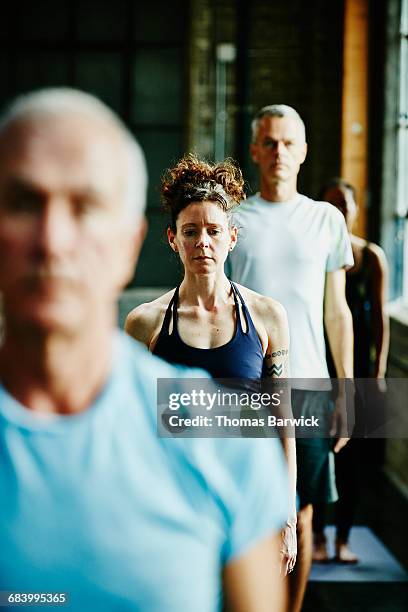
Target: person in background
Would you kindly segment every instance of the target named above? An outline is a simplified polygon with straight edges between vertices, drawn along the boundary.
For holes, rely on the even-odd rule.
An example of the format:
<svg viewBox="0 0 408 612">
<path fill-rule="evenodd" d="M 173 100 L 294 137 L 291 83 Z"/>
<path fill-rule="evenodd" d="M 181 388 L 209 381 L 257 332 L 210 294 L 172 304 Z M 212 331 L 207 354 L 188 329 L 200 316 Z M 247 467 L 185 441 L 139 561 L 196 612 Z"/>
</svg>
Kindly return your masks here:
<svg viewBox="0 0 408 612">
<path fill-rule="evenodd" d="M 383 250 L 378 245 L 356 236 L 352 232 L 357 213 L 356 195 L 355 188 L 348 182 L 340 178 L 333 178 L 327 182 L 321 190 L 319 199 L 329 202 L 343 214 L 350 237 L 355 264 L 346 273 L 346 298 L 353 317 L 354 339 L 354 378 L 373 377 L 380 380 L 385 377 L 389 344 L 389 322 L 386 310 L 386 297 L 388 272 L 387 261 Z M 350 549 L 349 538 L 361 486 L 361 469 L 367 442 L 353 437 L 349 444 L 335 456 L 336 482 L 339 498 L 335 505 L 336 540 L 335 545 L 335 560 L 341 563 L 352 564 L 358 562 L 358 556 Z M 327 562 L 329 558 L 324 530 L 326 522 L 326 505 L 315 505 L 313 522 L 314 540 L 313 560 L 317 562 Z M 335 371 L 329 347 L 327 346 L 329 371 L 335 377 Z"/>
<path fill-rule="evenodd" d="M 27 593 L 54 593 L 71 611 L 211 612 L 222 609 L 222 598 L 231 612 L 285 610 L 284 583 L 269 568 L 279 564 L 280 532 L 288 513 L 286 467 L 279 441 L 161 438 L 157 436 L 157 378 L 171 379 L 174 392 L 187 391 L 188 379 L 206 376 L 202 371 L 178 368 L 158 358 L 116 328 L 118 294 L 131 277 L 145 230 L 143 214 L 146 188 L 145 160 L 137 143 L 118 117 L 100 101 L 85 92 L 59 88 L 35 92 L 17 99 L 0 120 L 0 290 L 3 300 L 4 336 L 0 351 L 0 590 L 11 592 L 15 602 L 27 602 Z"/>
<path fill-rule="evenodd" d="M 329 380 L 319 384 L 327 390 L 316 390 L 313 380 L 329 378 L 325 356 L 323 319 L 326 325 L 339 378 L 352 378 L 353 337 L 351 316 L 345 297 L 345 268 L 353 263 L 350 242 L 342 215 L 330 205 L 317 202 L 297 192 L 298 175 L 307 153 L 305 123 L 294 108 L 279 104 L 264 107 L 255 116 L 252 123 L 251 157 L 259 169 L 261 191 L 241 205 L 237 215 L 237 223 L 242 229 L 242 238 L 229 256 L 231 279 L 276 299 L 287 309 L 291 340 L 290 373 L 295 380 L 292 386 L 292 408 L 295 416 L 312 415 L 319 417 L 322 427 L 320 437 L 298 437 L 296 441 L 298 490 L 300 507 L 298 514 L 298 553 L 296 566 L 290 581 L 290 611 L 297 612 L 301 609 L 312 560 L 312 521 L 313 503 L 332 501 L 335 495 L 331 463 L 331 440 L 322 436 L 331 429 L 338 439 L 333 450 L 337 453 L 347 442 L 350 428 L 345 426 L 344 394 L 341 388 L 332 413 L 332 400 Z"/>
<path fill-rule="evenodd" d="M 263 378 L 288 377 L 289 335 L 286 314 L 282 306 L 272 299 L 260 295 L 228 280 L 224 271 L 225 260 L 237 243 L 238 231 L 233 221 L 233 213 L 244 195 L 241 170 L 229 160 L 214 165 L 200 160 L 191 154 L 182 159 L 164 176 L 161 189 L 163 202 L 170 215 L 170 224 L 167 231 L 170 246 L 179 256 L 184 269 L 184 276 L 180 285 L 152 302 L 138 306 L 127 317 L 125 328 L 130 335 L 142 342 L 155 354 L 175 363 L 204 368 L 215 378 L 251 381 Z M 296 557 L 296 464 L 294 439 L 284 437 L 282 441 L 287 455 L 291 474 L 291 491 L 290 510 L 282 537 L 284 573 L 292 571 Z"/>
</svg>

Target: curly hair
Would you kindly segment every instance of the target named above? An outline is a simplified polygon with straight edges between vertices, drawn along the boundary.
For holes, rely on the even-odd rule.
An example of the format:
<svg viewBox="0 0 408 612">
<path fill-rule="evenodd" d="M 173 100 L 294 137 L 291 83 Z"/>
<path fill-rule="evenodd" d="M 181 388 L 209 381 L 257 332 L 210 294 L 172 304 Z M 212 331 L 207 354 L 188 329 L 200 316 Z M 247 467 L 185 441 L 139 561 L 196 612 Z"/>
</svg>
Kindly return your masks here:
<svg viewBox="0 0 408 612">
<path fill-rule="evenodd" d="M 215 202 L 229 217 L 232 210 L 245 198 L 244 188 L 244 182 L 241 171 L 234 161 L 229 158 L 222 162 L 213 164 L 201 160 L 192 154 L 185 156 L 172 168 L 167 170 L 162 178 L 161 189 L 161 197 L 164 208 L 171 216 L 171 228 L 175 233 L 177 217 L 181 211 L 193 202 L 210 201 Z"/>
</svg>

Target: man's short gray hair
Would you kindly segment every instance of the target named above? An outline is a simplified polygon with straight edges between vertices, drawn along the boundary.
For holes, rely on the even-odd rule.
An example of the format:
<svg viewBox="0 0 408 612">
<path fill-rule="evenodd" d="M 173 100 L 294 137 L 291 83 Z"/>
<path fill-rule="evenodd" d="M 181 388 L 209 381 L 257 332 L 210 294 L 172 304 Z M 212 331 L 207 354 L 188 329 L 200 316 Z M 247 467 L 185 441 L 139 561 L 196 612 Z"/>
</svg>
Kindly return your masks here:
<svg viewBox="0 0 408 612">
<path fill-rule="evenodd" d="M 275 104 L 271 105 L 265 106 L 258 111 L 251 123 L 252 133 L 252 142 L 255 143 L 258 135 L 259 124 L 262 118 L 267 116 L 274 117 L 289 117 L 297 120 L 301 131 L 302 138 L 306 143 L 306 134 L 305 125 L 299 113 L 292 107 L 284 104 Z"/>
<path fill-rule="evenodd" d="M 21 95 L 15 99 L 0 117 L 0 138 L 11 124 L 43 118 L 55 118 L 71 115 L 77 115 L 87 117 L 91 120 L 97 118 L 109 125 L 117 132 L 125 147 L 128 167 L 123 171 L 126 183 L 124 203 L 125 213 L 131 222 L 140 218 L 143 214 L 145 206 L 147 183 L 147 173 L 144 155 L 140 146 L 134 136 L 118 116 L 106 105 L 96 97 L 83 91 L 70 88 L 60 87 L 56 88 L 48 88 Z"/>
</svg>

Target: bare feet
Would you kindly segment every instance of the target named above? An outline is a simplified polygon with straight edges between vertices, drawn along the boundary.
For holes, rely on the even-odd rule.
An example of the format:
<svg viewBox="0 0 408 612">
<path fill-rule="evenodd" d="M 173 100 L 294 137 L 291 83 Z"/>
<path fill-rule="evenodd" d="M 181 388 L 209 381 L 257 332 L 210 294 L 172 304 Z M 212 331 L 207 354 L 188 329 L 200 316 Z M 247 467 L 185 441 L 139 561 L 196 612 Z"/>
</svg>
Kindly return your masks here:
<svg viewBox="0 0 408 612">
<path fill-rule="evenodd" d="M 336 554 L 335 561 L 339 563 L 348 564 L 354 564 L 358 562 L 358 557 L 353 553 L 349 547 L 347 542 L 343 542 L 338 540 L 336 542 Z"/>
<path fill-rule="evenodd" d="M 313 548 L 312 559 L 314 563 L 326 563 L 329 561 L 326 538 L 324 534 L 314 534 Z"/>
</svg>

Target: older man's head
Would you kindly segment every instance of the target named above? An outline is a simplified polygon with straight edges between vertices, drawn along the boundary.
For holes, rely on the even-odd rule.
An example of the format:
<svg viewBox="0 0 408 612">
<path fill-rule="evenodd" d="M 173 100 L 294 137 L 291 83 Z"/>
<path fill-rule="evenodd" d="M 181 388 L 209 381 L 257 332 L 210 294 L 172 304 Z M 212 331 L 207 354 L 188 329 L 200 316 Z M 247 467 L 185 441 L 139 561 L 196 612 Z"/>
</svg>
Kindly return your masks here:
<svg viewBox="0 0 408 612">
<path fill-rule="evenodd" d="M 93 317 L 97 319 L 109 316 L 118 293 L 131 275 L 143 234 L 143 212 L 146 188 L 146 173 L 143 155 L 136 141 L 115 114 L 96 98 L 83 92 L 67 89 L 50 89 L 29 94 L 17 99 L 0 120 L 0 291 L 3 295 L 6 326 L 34 327 L 49 331 L 78 333 Z"/>
</svg>

